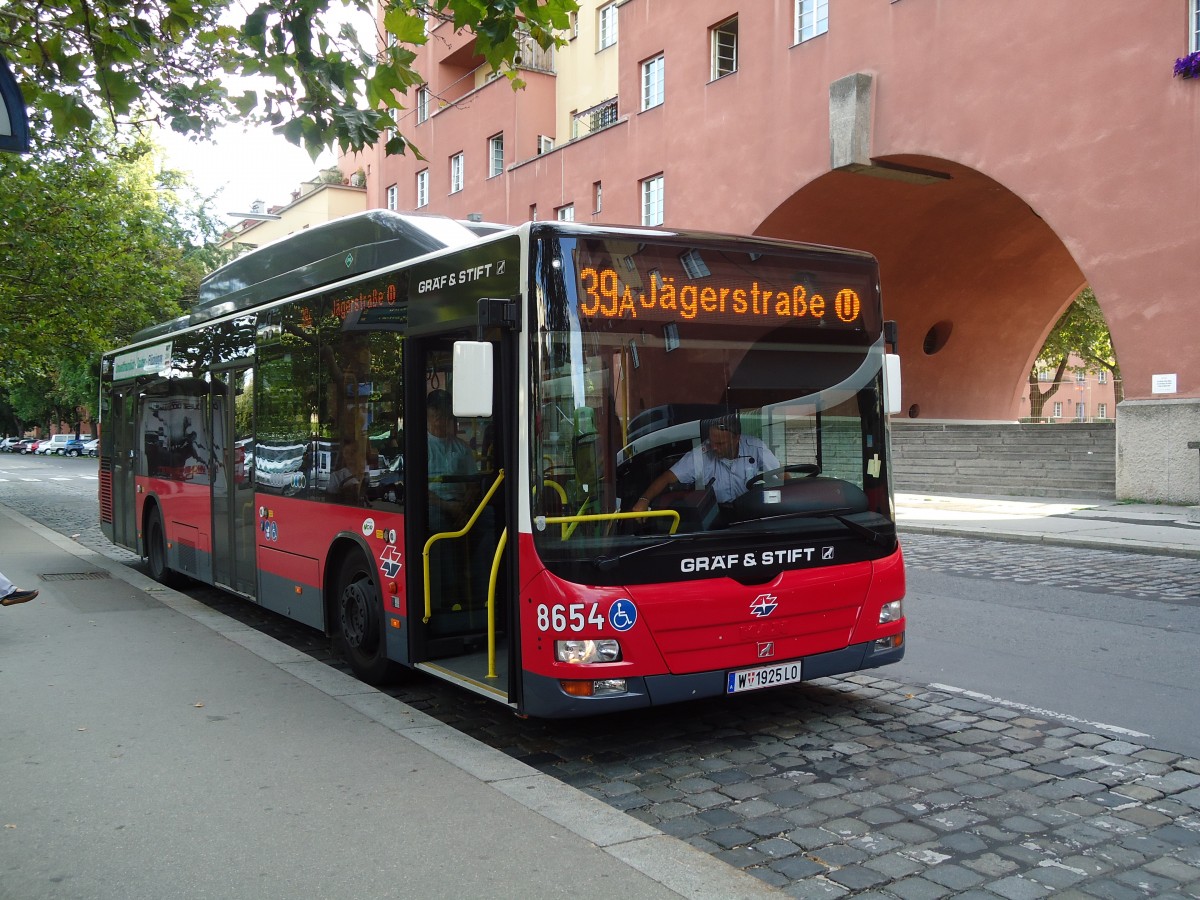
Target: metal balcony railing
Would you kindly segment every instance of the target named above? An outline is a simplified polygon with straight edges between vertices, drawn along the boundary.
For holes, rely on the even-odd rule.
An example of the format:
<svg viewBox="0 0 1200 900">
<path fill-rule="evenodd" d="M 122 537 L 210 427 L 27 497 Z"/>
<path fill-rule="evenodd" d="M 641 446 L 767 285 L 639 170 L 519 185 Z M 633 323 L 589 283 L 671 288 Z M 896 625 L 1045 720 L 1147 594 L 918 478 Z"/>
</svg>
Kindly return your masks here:
<svg viewBox="0 0 1200 900">
<path fill-rule="evenodd" d="M 618 117 L 618 103 L 617 98 L 613 97 L 584 111 L 574 114 L 572 124 L 572 139 L 582 137 L 616 124 Z"/>
</svg>

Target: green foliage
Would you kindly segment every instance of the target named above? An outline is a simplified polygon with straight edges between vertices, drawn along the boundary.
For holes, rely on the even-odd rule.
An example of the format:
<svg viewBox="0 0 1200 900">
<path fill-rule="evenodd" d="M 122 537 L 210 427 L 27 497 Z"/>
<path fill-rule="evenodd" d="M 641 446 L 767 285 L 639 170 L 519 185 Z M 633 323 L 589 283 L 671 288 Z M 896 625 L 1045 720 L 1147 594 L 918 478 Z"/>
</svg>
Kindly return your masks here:
<svg viewBox="0 0 1200 900">
<path fill-rule="evenodd" d="M 1106 369 L 1112 376 L 1118 403 L 1122 398 L 1120 372 L 1107 323 L 1094 293 L 1090 287 L 1086 287 L 1077 295 L 1050 332 L 1036 361 L 1028 376 L 1031 404 L 1031 417 L 1041 417 L 1045 402 L 1056 393 L 1065 374 L 1082 371 L 1092 374 Z M 1038 375 L 1042 370 L 1055 372 L 1044 391 L 1041 386 Z M 1072 355 L 1082 361 L 1082 365 L 1071 365 Z"/>
<path fill-rule="evenodd" d="M 77 406 L 94 409 L 98 386 L 96 367 L 100 352 L 126 342 L 137 329 L 177 315 L 195 298 L 202 275 L 221 261 L 213 247 L 219 231 L 202 201 L 184 201 L 185 179 L 177 173 L 157 171 L 152 147 L 144 142 L 120 144 L 99 133 L 89 140 L 32 158 L 0 153 L 0 355 L 0 384 L 19 419 L 31 425 L 57 418 L 75 421 Z"/>
<path fill-rule="evenodd" d="M 390 0 L 382 24 L 390 38 L 364 48 L 353 27 L 338 24 L 333 14 L 348 9 L 373 16 L 374 0 L 259 0 L 243 6 L 230 0 L 141 0 L 136 4 L 97 4 L 89 0 L 0 0 L 0 50 L 9 58 L 31 111 L 35 140 L 62 140 L 103 120 L 115 129 L 153 121 L 182 133 L 205 136 L 217 125 L 232 120 L 269 125 L 314 156 L 333 144 L 356 151 L 377 143 L 384 129 L 397 127 L 395 113 L 403 108 L 400 94 L 423 79 L 412 67 L 416 57 L 410 48 L 428 41 L 426 19 L 445 20 L 474 32 L 476 54 L 519 86 L 514 70 L 521 48 L 520 30 L 545 49 L 561 43 L 577 0 Z M 388 142 L 388 152 L 403 152 L 409 142 L 399 136 Z"/>
</svg>

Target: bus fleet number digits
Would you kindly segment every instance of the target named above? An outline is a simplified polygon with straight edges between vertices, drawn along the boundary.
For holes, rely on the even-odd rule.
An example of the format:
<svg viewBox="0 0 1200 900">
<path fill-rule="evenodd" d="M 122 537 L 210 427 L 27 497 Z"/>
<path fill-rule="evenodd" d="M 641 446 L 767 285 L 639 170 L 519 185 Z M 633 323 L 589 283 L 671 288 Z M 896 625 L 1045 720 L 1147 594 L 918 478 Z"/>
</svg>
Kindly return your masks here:
<svg viewBox="0 0 1200 900">
<path fill-rule="evenodd" d="M 561 632 L 567 630 L 581 633 L 589 624 L 602 630 L 605 619 L 599 612 L 597 603 L 592 603 L 589 610 L 583 602 L 568 605 L 558 604 L 539 604 L 537 608 L 537 626 L 540 631 L 550 631 Z"/>
</svg>

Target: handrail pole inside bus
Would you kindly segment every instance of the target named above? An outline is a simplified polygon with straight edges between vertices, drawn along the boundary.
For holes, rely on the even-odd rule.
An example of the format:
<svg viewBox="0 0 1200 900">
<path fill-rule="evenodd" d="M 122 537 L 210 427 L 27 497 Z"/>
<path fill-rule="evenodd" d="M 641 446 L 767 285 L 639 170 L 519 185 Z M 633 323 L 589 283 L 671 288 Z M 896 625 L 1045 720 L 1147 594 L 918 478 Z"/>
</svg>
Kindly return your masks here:
<svg viewBox="0 0 1200 900">
<path fill-rule="evenodd" d="M 569 525 L 564 525 L 562 538 L 565 541 L 569 539 L 582 520 L 578 517 L 584 515 L 585 511 L 592 501 L 590 497 L 583 501 L 583 503 L 573 518 L 577 519 Z"/>
<path fill-rule="evenodd" d="M 487 606 L 488 616 L 488 669 L 487 678 L 494 679 L 498 677 L 495 668 L 496 645 L 495 636 L 495 589 L 503 553 L 507 542 L 508 529 L 506 528 L 502 531 L 492 563 L 489 580 Z"/>
<path fill-rule="evenodd" d="M 480 502 L 470 518 L 461 529 L 453 532 L 443 532 L 432 535 L 425 543 L 422 554 L 423 558 L 424 597 L 425 614 L 422 622 L 427 624 L 432 616 L 431 599 L 431 583 L 429 553 L 432 545 L 440 540 L 457 538 L 466 535 L 472 527 L 499 487 L 505 476 L 505 469 L 500 469 L 494 482 Z"/>
<path fill-rule="evenodd" d="M 680 522 L 680 516 L 677 510 L 648 510 L 641 512 L 622 512 L 568 516 L 537 517 L 536 522 L 540 524 L 555 524 L 606 521 L 610 522 L 615 520 L 660 517 L 672 517 L 673 521 L 669 533 L 675 534 Z"/>
</svg>

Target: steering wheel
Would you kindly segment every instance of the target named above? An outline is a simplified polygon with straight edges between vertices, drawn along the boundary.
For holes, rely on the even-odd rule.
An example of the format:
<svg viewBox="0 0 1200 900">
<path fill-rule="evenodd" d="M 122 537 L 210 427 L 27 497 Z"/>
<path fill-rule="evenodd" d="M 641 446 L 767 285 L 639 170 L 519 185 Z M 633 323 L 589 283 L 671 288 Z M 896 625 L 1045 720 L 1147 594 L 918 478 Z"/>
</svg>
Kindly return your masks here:
<svg viewBox="0 0 1200 900">
<path fill-rule="evenodd" d="M 812 463 L 800 463 L 787 465 L 760 473 L 747 480 L 746 487 L 750 489 L 760 484 L 765 484 L 767 479 L 781 476 L 786 473 L 802 473 L 812 477 L 820 474 L 820 467 Z"/>
</svg>

